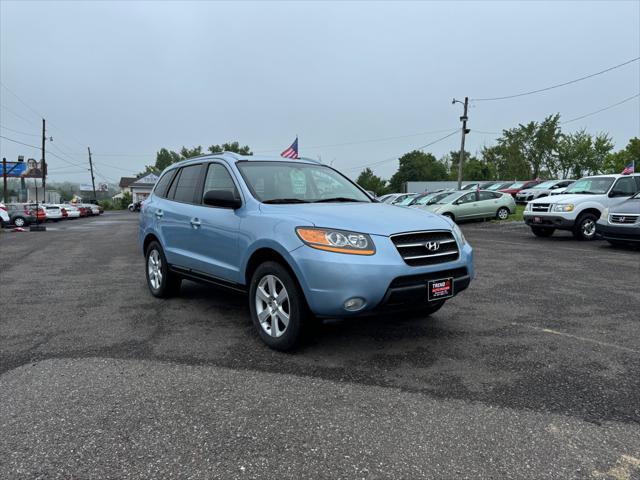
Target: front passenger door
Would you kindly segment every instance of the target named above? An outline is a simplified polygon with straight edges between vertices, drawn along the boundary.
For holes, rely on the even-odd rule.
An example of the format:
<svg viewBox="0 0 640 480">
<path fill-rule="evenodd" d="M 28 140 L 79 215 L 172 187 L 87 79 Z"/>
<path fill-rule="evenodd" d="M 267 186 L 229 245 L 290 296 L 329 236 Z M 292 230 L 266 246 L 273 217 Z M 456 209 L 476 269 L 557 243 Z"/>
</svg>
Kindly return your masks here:
<svg viewBox="0 0 640 480">
<path fill-rule="evenodd" d="M 205 193 L 211 190 L 223 190 L 230 191 L 236 198 L 240 198 L 239 190 L 229 170 L 221 163 L 210 163 L 207 168 L 203 187 L 198 199 L 198 205 L 194 207 L 194 216 L 199 220 L 199 225 L 194 233 L 193 250 L 195 258 L 198 264 L 198 270 L 204 274 L 228 281 L 238 283 L 244 282 L 239 272 L 240 254 L 238 250 L 238 237 L 242 207 L 237 210 L 230 208 L 216 207 L 203 204 L 203 198 Z"/>
<path fill-rule="evenodd" d="M 457 206 L 456 210 L 455 217 L 459 219 L 465 219 L 476 218 L 478 211 L 478 206 L 476 200 L 476 191 L 465 194 L 457 200 Z"/>
</svg>

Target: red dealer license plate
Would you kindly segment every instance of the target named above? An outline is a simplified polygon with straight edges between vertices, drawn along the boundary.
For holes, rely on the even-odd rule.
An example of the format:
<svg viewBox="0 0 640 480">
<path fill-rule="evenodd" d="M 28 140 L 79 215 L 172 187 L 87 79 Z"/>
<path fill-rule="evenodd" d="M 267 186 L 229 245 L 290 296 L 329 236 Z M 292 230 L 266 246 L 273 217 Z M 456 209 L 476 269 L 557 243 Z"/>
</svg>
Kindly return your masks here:
<svg viewBox="0 0 640 480">
<path fill-rule="evenodd" d="M 444 278 L 446 279 L 432 280 L 428 282 L 428 300 L 432 301 L 449 298 L 453 296 L 453 278 Z"/>
<path fill-rule="evenodd" d="M 542 223 L 542 218 L 540 217 L 534 217 L 534 220 L 533 218 L 534 223 Z"/>
</svg>

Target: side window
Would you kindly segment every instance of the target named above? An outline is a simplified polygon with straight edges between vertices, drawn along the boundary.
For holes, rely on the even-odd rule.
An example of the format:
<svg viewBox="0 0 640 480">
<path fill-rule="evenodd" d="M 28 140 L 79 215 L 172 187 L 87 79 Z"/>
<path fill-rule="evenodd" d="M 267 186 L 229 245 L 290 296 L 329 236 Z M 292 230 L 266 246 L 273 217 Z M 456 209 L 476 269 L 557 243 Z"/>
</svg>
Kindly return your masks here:
<svg viewBox="0 0 640 480">
<path fill-rule="evenodd" d="M 639 191 L 640 193 L 640 176 L 636 176 L 634 177 L 635 179 L 638 193 Z"/>
<path fill-rule="evenodd" d="M 614 186 L 611 191 L 618 193 L 622 196 L 622 194 L 631 196 L 637 191 L 637 187 L 635 182 L 632 177 L 624 177 L 619 179 Z"/>
<path fill-rule="evenodd" d="M 171 190 L 174 190 L 173 200 L 188 203 L 193 203 L 194 201 L 196 187 L 201 169 L 201 164 L 184 167 L 182 168 L 180 174 L 175 183 L 175 191 L 173 185 L 172 186 Z"/>
<path fill-rule="evenodd" d="M 158 181 L 154 189 L 154 194 L 159 197 L 166 198 L 168 189 L 175 172 L 175 170 L 171 170 L 163 175 Z"/>
<path fill-rule="evenodd" d="M 236 187 L 230 174 L 226 168 L 222 165 L 217 163 L 211 163 L 209 165 L 204 184 L 203 195 L 207 192 L 213 190 L 222 190 L 231 192 L 235 197 L 239 197 Z"/>
<path fill-rule="evenodd" d="M 479 191 L 479 199 L 480 201 L 487 200 L 492 200 L 496 197 L 494 193 L 485 191 L 481 191 L 480 193 Z"/>
<path fill-rule="evenodd" d="M 459 202 L 462 203 L 470 203 L 476 201 L 476 194 L 474 191 L 473 193 L 469 193 L 460 198 Z"/>
</svg>

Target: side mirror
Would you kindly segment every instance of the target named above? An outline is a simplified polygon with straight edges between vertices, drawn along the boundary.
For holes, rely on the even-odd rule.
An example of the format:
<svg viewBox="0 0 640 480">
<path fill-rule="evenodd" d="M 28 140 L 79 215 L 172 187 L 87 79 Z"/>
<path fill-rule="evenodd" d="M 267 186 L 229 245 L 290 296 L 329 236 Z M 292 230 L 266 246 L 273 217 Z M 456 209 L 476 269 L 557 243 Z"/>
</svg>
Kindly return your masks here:
<svg viewBox="0 0 640 480">
<path fill-rule="evenodd" d="M 241 207 L 242 203 L 240 199 L 235 196 L 231 191 L 225 190 L 210 190 L 205 193 L 203 199 L 203 204 L 216 207 L 236 209 Z"/>
</svg>

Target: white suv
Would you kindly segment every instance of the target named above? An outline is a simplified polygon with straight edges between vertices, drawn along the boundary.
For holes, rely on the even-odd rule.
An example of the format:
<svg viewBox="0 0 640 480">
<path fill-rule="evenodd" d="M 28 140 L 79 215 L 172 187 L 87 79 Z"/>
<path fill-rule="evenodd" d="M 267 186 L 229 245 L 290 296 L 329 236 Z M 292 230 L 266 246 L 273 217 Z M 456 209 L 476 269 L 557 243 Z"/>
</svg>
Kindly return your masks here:
<svg viewBox="0 0 640 480">
<path fill-rule="evenodd" d="M 524 212 L 524 220 L 536 236 L 545 237 L 551 236 L 556 229 L 572 231 L 575 237 L 579 239 L 590 240 L 595 239 L 596 223 L 604 209 L 616 206 L 640 191 L 640 173 L 630 175 L 601 175 L 585 177 L 577 181 L 567 188 L 563 194 L 551 197 L 545 197 L 528 202 Z"/>
</svg>

